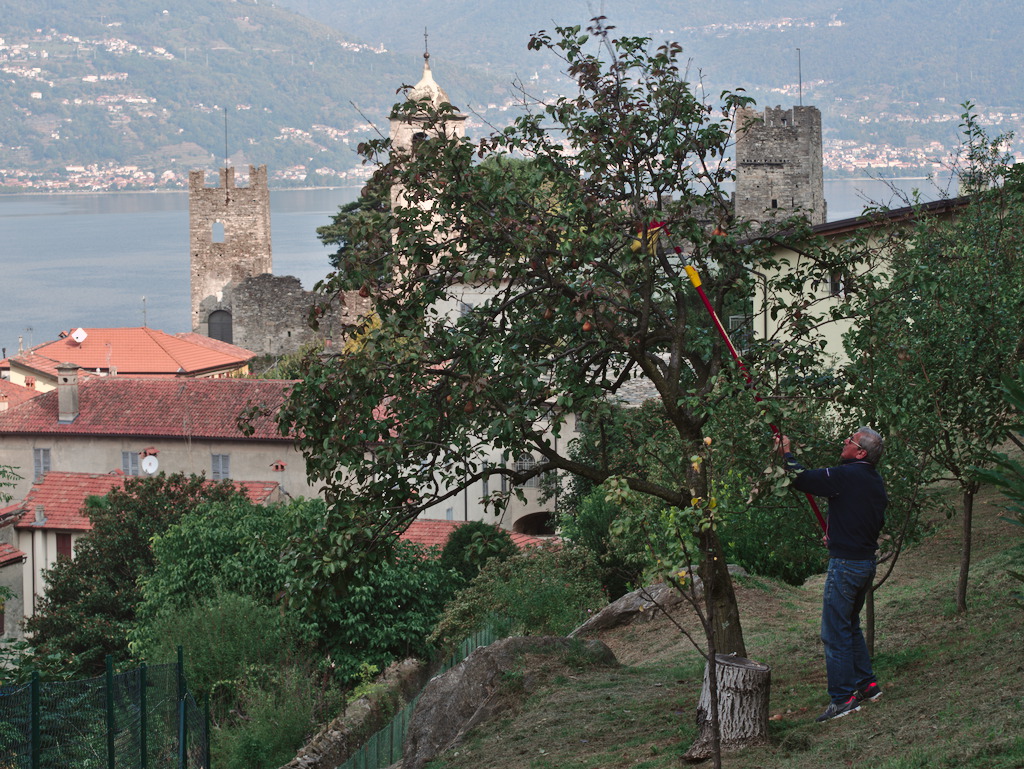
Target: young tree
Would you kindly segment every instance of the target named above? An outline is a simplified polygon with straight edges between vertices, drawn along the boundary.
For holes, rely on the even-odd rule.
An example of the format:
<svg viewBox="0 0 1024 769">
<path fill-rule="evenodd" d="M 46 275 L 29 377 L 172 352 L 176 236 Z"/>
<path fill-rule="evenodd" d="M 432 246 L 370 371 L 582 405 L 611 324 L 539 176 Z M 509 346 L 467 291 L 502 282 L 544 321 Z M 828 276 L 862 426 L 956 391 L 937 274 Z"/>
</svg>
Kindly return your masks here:
<svg viewBox="0 0 1024 769">
<path fill-rule="evenodd" d="M 85 511 L 94 527 L 77 542 L 74 559 L 61 559 L 44 573 L 46 592 L 39 600 L 35 614 L 25 622 L 36 648 L 46 652 L 77 658 L 85 672 L 102 671 L 106 653 L 126 657 L 128 634 L 134 623 L 141 596 L 138 580 L 152 572 L 154 563 L 150 541 L 204 502 L 230 500 L 241 493 L 229 482 L 207 482 L 202 477 L 161 474 L 151 478 L 127 477 L 123 489 L 114 489 L 103 497 L 90 497 L 86 502 Z"/>
<path fill-rule="evenodd" d="M 684 267 L 696 265 L 715 308 L 744 307 L 756 282 L 749 265 L 771 258 L 770 246 L 788 242 L 808 257 L 800 266 L 828 276 L 833 259 L 814 247 L 803 219 L 794 218 L 762 228 L 733 219 L 724 185 L 733 176 L 726 163 L 736 110 L 752 100 L 727 91 L 716 106 L 696 95 L 680 62 L 680 47 L 669 43 L 652 51 L 647 38 L 616 37 L 599 21 L 584 35 L 577 26 L 535 36 L 529 46 L 561 55 L 576 92 L 527 112 L 506 130 L 477 142 L 450 137 L 451 105 L 412 101 L 396 106 L 395 111 L 419 122 L 431 137 L 407 153 L 380 139 L 360 146 L 367 160 L 379 164 L 369 186 L 391 191 L 394 205 L 354 219 L 344 241 L 368 245 L 358 260 L 342 255 L 338 272 L 322 286 L 327 294 L 368 287 L 375 299 L 375 326 L 344 355 L 308 358 L 306 371 L 280 416 L 282 428 L 298 436 L 310 474 L 326 486 L 332 507 L 335 579 L 341 579 L 368 547 L 407 525 L 421 512 L 487 477 L 504 475 L 513 487 L 551 470 L 577 475 L 597 484 L 619 477 L 632 489 L 682 511 L 703 507 L 709 498 L 706 472 L 697 460 L 709 416 L 744 395 L 731 381 L 729 355 L 701 307 Z M 613 402 L 633 380 L 645 380 L 671 428 L 663 453 L 674 465 L 654 479 L 625 465 L 582 460 L 572 455 L 567 425 L 573 416 L 593 425 L 609 417 Z M 739 614 L 716 529 L 693 521 L 718 651 L 745 653 Z M 524 156 L 530 159 L 530 184 L 498 162 L 477 164 L 476 159 Z M 526 449 L 543 458 L 530 470 L 488 461 L 496 452 L 513 459 Z M 462 314 L 445 311 L 469 286 L 485 298 Z M 798 365 L 784 357 L 807 352 L 806 337 L 773 352 L 782 367 Z"/>
<path fill-rule="evenodd" d="M 865 277 L 856 296 L 856 310 L 863 320 L 846 341 L 853 361 L 847 371 L 851 381 L 848 402 L 882 430 L 890 440 L 908 445 L 929 464 L 925 480 L 953 480 L 961 491 L 962 553 L 956 596 L 958 611 L 966 611 L 971 549 L 973 501 L 982 481 L 978 470 L 988 464 L 992 447 L 1005 436 L 1012 414 L 1000 391 L 1000 379 L 1010 374 L 1024 351 L 1024 295 L 1020 290 L 1024 261 L 1019 245 L 1024 235 L 1024 184 L 1004 149 L 1007 137 L 988 138 L 978 124 L 969 104 L 963 122 L 967 166 L 963 176 L 972 194 L 950 217 L 920 216 L 905 237 L 893 241 L 887 267 Z"/>
</svg>

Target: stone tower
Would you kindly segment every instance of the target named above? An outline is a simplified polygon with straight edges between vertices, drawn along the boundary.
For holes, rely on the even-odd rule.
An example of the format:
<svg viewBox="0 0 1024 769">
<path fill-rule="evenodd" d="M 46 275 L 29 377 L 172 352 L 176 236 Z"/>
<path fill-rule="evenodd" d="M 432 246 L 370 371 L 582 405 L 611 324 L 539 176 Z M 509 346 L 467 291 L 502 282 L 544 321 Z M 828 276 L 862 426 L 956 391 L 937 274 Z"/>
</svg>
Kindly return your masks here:
<svg viewBox="0 0 1024 769">
<path fill-rule="evenodd" d="M 192 329 L 198 333 L 228 342 L 232 342 L 232 309 L 224 289 L 247 278 L 272 273 L 272 259 L 269 192 L 266 165 L 257 167 L 249 166 L 249 186 L 235 187 L 235 168 L 220 168 L 218 187 L 206 187 L 204 171 L 191 171 L 189 177 L 189 192 Z"/>
<path fill-rule="evenodd" d="M 787 216 L 798 211 L 804 213 L 812 224 L 825 223 L 827 216 L 823 180 L 821 112 L 814 106 L 795 106 L 789 109 L 766 108 L 762 114 L 747 108 L 737 113 L 735 214 L 739 219 L 763 222 L 775 216 Z"/>
</svg>

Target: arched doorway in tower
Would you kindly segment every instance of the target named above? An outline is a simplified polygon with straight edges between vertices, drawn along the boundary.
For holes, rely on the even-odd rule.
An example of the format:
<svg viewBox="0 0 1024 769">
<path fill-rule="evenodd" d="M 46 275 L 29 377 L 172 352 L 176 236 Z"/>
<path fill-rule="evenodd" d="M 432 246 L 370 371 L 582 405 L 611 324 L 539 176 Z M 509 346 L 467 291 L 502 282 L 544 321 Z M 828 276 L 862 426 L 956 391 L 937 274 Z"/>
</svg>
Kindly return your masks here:
<svg viewBox="0 0 1024 769">
<path fill-rule="evenodd" d="M 215 310 L 208 316 L 208 336 L 213 339 L 229 343 L 233 343 L 232 319 L 231 313 L 225 310 Z"/>
</svg>

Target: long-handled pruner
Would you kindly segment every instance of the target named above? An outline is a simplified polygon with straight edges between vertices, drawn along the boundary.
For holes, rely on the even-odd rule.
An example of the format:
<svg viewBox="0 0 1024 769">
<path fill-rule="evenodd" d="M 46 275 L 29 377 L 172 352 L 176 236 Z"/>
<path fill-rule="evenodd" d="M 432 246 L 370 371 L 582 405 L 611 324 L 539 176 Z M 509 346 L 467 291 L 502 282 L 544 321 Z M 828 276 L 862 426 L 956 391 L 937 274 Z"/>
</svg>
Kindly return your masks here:
<svg viewBox="0 0 1024 769">
<path fill-rule="evenodd" d="M 685 270 L 702 301 L 707 312 L 752 391 L 756 402 L 761 402 L 762 399 L 753 388 L 753 379 L 741 359 L 703 289 L 700 277 L 696 269 L 690 265 L 686 265 Z M 827 526 L 824 518 L 815 500 L 810 494 L 805 494 L 809 504 L 815 514 L 823 532 L 827 533 Z M 771 424 L 770 427 L 775 437 L 780 438 L 782 434 L 777 425 Z M 676 252 L 681 254 L 681 249 L 676 247 Z"/>
</svg>

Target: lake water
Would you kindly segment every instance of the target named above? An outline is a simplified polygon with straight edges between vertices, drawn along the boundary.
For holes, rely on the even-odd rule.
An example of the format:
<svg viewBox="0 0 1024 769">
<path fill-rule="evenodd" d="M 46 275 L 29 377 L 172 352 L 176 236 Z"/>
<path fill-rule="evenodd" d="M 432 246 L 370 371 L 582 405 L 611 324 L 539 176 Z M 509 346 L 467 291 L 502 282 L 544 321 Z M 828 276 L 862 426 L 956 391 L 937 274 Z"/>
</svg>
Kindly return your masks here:
<svg viewBox="0 0 1024 769">
<path fill-rule="evenodd" d="M 114 193 L 0 196 L 0 349 L 0 357 L 18 352 L 20 336 L 24 347 L 55 339 L 61 330 L 82 327 L 148 326 L 172 333 L 189 330 L 190 304 L 187 192 L 175 193 Z M 307 290 L 328 273 L 328 251 L 316 237 L 316 228 L 328 223 L 339 206 L 356 198 L 358 188 L 271 191 L 271 221 L 274 274 L 297 276 Z M 830 221 L 858 215 L 868 201 L 896 206 L 903 205 L 883 181 L 842 180 L 824 183 Z M 936 199 L 940 193 L 926 180 L 900 180 L 895 187 L 906 192 L 919 187 L 925 199 Z"/>
</svg>

